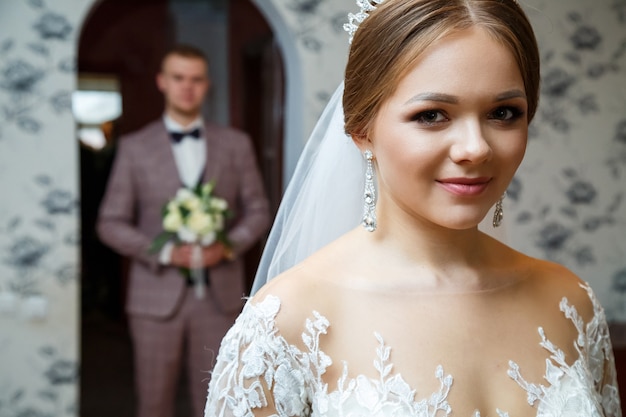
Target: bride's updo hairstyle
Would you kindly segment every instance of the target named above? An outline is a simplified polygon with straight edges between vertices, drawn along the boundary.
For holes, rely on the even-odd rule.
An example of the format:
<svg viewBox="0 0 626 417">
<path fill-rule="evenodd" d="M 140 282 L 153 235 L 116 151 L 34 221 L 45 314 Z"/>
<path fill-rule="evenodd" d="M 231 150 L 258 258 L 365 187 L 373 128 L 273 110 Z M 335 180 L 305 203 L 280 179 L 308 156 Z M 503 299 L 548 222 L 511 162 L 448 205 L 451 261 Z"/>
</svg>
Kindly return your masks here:
<svg viewBox="0 0 626 417">
<path fill-rule="evenodd" d="M 360 24 L 353 37 L 345 74 L 345 89 L 343 97 L 344 119 L 346 133 L 359 136 L 368 135 L 371 125 L 381 106 L 394 92 L 401 79 L 409 72 L 426 49 L 433 43 L 451 33 L 473 27 L 483 28 L 511 51 L 516 60 L 522 76 L 528 103 L 528 124 L 532 119 L 537 108 L 540 82 L 539 53 L 534 33 L 526 15 L 515 0 L 387 0 L 379 6 Z"/>
</svg>

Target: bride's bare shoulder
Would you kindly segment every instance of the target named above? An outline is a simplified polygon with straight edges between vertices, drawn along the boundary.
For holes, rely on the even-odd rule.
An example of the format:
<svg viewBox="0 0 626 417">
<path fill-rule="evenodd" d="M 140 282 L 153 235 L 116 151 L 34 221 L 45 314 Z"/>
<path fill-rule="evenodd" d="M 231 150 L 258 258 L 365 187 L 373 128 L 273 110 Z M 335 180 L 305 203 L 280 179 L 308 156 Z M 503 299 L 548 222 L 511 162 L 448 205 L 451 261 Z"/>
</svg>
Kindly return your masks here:
<svg viewBox="0 0 626 417">
<path fill-rule="evenodd" d="M 316 252 L 300 263 L 267 282 L 254 296 L 250 302 L 255 303 L 261 302 L 269 296 L 277 297 L 280 301 L 280 309 L 276 320 L 278 328 L 285 338 L 295 337 L 299 338 L 306 320 L 312 317 L 314 312 L 322 313 L 332 310 L 333 296 L 333 282 L 342 277 L 345 273 L 347 263 L 345 259 L 346 250 L 350 245 L 349 240 L 340 238 Z"/>
<path fill-rule="evenodd" d="M 545 301 L 545 305 L 557 305 L 562 299 L 566 299 L 568 303 L 576 308 L 583 318 L 588 319 L 593 316 L 594 312 L 592 301 L 589 292 L 589 285 L 572 271 L 563 265 L 552 262 L 523 255 L 519 264 L 520 270 L 526 271 L 528 278 L 529 276 L 528 285 L 537 301 Z"/>
</svg>

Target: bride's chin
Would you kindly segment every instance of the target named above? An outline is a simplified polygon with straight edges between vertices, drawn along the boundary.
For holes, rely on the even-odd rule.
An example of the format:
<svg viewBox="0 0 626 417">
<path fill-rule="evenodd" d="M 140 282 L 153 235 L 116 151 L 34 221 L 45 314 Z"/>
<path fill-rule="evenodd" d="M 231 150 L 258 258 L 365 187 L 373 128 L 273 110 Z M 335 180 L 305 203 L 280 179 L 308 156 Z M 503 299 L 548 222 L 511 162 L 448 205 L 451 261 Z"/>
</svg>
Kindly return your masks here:
<svg viewBox="0 0 626 417">
<path fill-rule="evenodd" d="M 476 230 L 485 217 L 484 214 L 480 216 L 474 216 L 463 218 L 446 219 L 438 223 L 440 227 L 453 231 L 457 231 L 462 232 Z"/>
</svg>

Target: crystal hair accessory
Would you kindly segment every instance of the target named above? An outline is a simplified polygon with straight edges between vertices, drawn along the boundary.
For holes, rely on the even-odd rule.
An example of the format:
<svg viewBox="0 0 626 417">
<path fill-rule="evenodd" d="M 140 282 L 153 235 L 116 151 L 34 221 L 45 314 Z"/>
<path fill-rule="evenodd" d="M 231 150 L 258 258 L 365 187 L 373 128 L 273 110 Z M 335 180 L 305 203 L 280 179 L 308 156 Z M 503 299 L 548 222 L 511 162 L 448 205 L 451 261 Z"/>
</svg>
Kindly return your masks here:
<svg viewBox="0 0 626 417">
<path fill-rule="evenodd" d="M 348 15 L 349 23 L 344 24 L 343 28 L 349 35 L 349 42 L 352 43 L 353 36 L 357 29 L 360 23 L 361 23 L 368 17 L 368 13 L 376 9 L 376 6 L 383 3 L 386 0 L 357 0 L 356 3 L 360 8 L 360 10 L 357 14 L 349 13 Z"/>
</svg>

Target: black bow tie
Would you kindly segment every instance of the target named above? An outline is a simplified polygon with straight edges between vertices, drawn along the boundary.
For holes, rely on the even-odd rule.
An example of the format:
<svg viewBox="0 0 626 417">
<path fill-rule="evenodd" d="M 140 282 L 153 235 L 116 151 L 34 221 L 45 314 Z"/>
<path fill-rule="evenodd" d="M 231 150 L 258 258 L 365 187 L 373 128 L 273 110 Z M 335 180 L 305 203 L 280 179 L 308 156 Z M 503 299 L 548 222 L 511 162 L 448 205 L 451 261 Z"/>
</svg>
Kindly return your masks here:
<svg viewBox="0 0 626 417">
<path fill-rule="evenodd" d="M 174 132 L 172 131 L 170 132 L 171 138 L 175 143 L 179 143 L 184 137 L 189 136 L 194 137 L 192 138 L 198 139 L 201 137 L 201 133 L 200 128 L 197 128 L 189 131 L 179 132 Z"/>
</svg>

